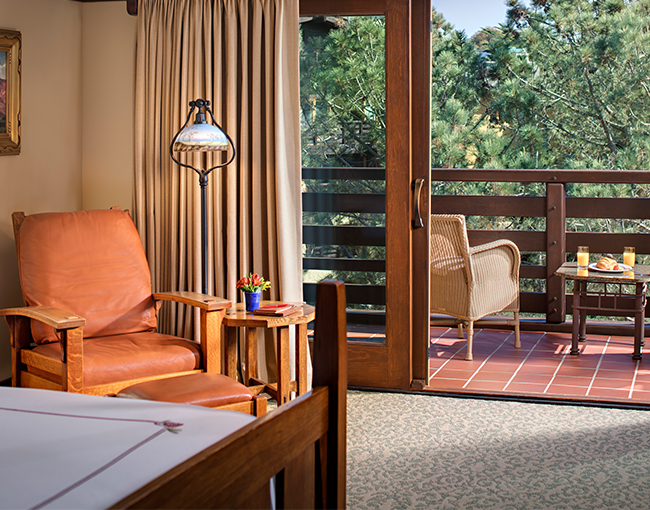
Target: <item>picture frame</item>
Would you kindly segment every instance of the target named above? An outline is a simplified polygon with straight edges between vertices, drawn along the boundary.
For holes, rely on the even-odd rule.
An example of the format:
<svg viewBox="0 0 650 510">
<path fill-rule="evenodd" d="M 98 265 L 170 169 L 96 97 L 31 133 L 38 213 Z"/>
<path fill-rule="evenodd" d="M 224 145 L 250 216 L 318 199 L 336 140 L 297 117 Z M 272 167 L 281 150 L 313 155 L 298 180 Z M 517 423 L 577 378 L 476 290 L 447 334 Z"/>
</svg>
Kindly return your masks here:
<svg viewBox="0 0 650 510">
<path fill-rule="evenodd" d="M 21 33 L 17 31 L 0 29 L 0 155 L 15 155 L 20 154 L 21 146 L 21 128 L 20 124 L 21 92 Z"/>
</svg>

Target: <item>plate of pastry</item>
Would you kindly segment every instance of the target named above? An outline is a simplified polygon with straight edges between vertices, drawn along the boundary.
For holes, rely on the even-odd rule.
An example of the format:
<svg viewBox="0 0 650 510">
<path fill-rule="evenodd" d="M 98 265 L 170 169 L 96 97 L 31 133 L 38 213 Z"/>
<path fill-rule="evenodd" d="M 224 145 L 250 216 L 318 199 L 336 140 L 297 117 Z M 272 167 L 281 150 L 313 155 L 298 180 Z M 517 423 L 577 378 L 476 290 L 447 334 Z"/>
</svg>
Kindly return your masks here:
<svg viewBox="0 0 650 510">
<path fill-rule="evenodd" d="M 608 257 L 602 257 L 598 262 L 589 264 L 589 269 L 596 271 L 607 273 L 620 273 L 626 271 L 630 271 L 633 269 L 631 266 L 621 263 L 619 263 L 613 259 Z"/>
</svg>

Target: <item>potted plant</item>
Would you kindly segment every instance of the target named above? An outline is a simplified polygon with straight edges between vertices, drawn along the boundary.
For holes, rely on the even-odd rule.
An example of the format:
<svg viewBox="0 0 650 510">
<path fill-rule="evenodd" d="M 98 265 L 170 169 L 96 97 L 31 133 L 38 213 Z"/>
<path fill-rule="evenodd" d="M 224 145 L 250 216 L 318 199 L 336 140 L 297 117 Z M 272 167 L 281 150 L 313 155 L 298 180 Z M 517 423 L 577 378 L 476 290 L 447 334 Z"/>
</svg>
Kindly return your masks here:
<svg viewBox="0 0 650 510">
<path fill-rule="evenodd" d="M 244 277 L 240 278 L 236 285 L 236 289 L 241 289 L 245 295 L 245 299 L 246 311 L 252 311 L 260 307 L 261 291 L 269 289 L 271 286 L 271 282 L 265 280 L 263 277 L 256 273 L 250 273 L 248 277 Z"/>
</svg>

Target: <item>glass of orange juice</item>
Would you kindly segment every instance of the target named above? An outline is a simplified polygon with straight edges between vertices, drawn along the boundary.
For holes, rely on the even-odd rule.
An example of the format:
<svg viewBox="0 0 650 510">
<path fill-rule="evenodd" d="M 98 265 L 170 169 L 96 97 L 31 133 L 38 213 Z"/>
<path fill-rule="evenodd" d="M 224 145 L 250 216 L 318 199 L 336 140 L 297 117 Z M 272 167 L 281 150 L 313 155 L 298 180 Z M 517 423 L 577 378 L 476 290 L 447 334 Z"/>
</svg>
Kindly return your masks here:
<svg viewBox="0 0 650 510">
<path fill-rule="evenodd" d="M 577 260 L 578 268 L 584 270 L 588 268 L 589 260 L 589 246 L 578 246 L 577 256 Z"/>
<path fill-rule="evenodd" d="M 631 247 L 627 246 L 629 247 L 624 247 L 623 258 L 623 263 L 628 266 L 633 267 L 635 266 L 635 247 Z"/>
</svg>

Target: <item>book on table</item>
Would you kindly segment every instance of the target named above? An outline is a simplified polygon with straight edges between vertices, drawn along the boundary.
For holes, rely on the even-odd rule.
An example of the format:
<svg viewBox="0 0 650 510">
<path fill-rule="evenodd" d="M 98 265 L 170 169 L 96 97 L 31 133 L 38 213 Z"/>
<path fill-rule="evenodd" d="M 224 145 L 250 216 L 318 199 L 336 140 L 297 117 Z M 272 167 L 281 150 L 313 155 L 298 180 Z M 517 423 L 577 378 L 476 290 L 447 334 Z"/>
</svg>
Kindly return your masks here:
<svg viewBox="0 0 650 510">
<path fill-rule="evenodd" d="M 275 316 L 279 316 L 281 317 L 298 312 L 302 310 L 302 306 L 294 304 L 286 303 L 281 303 L 277 304 L 271 304 L 262 306 L 254 310 L 253 313 L 258 315 Z"/>
</svg>

